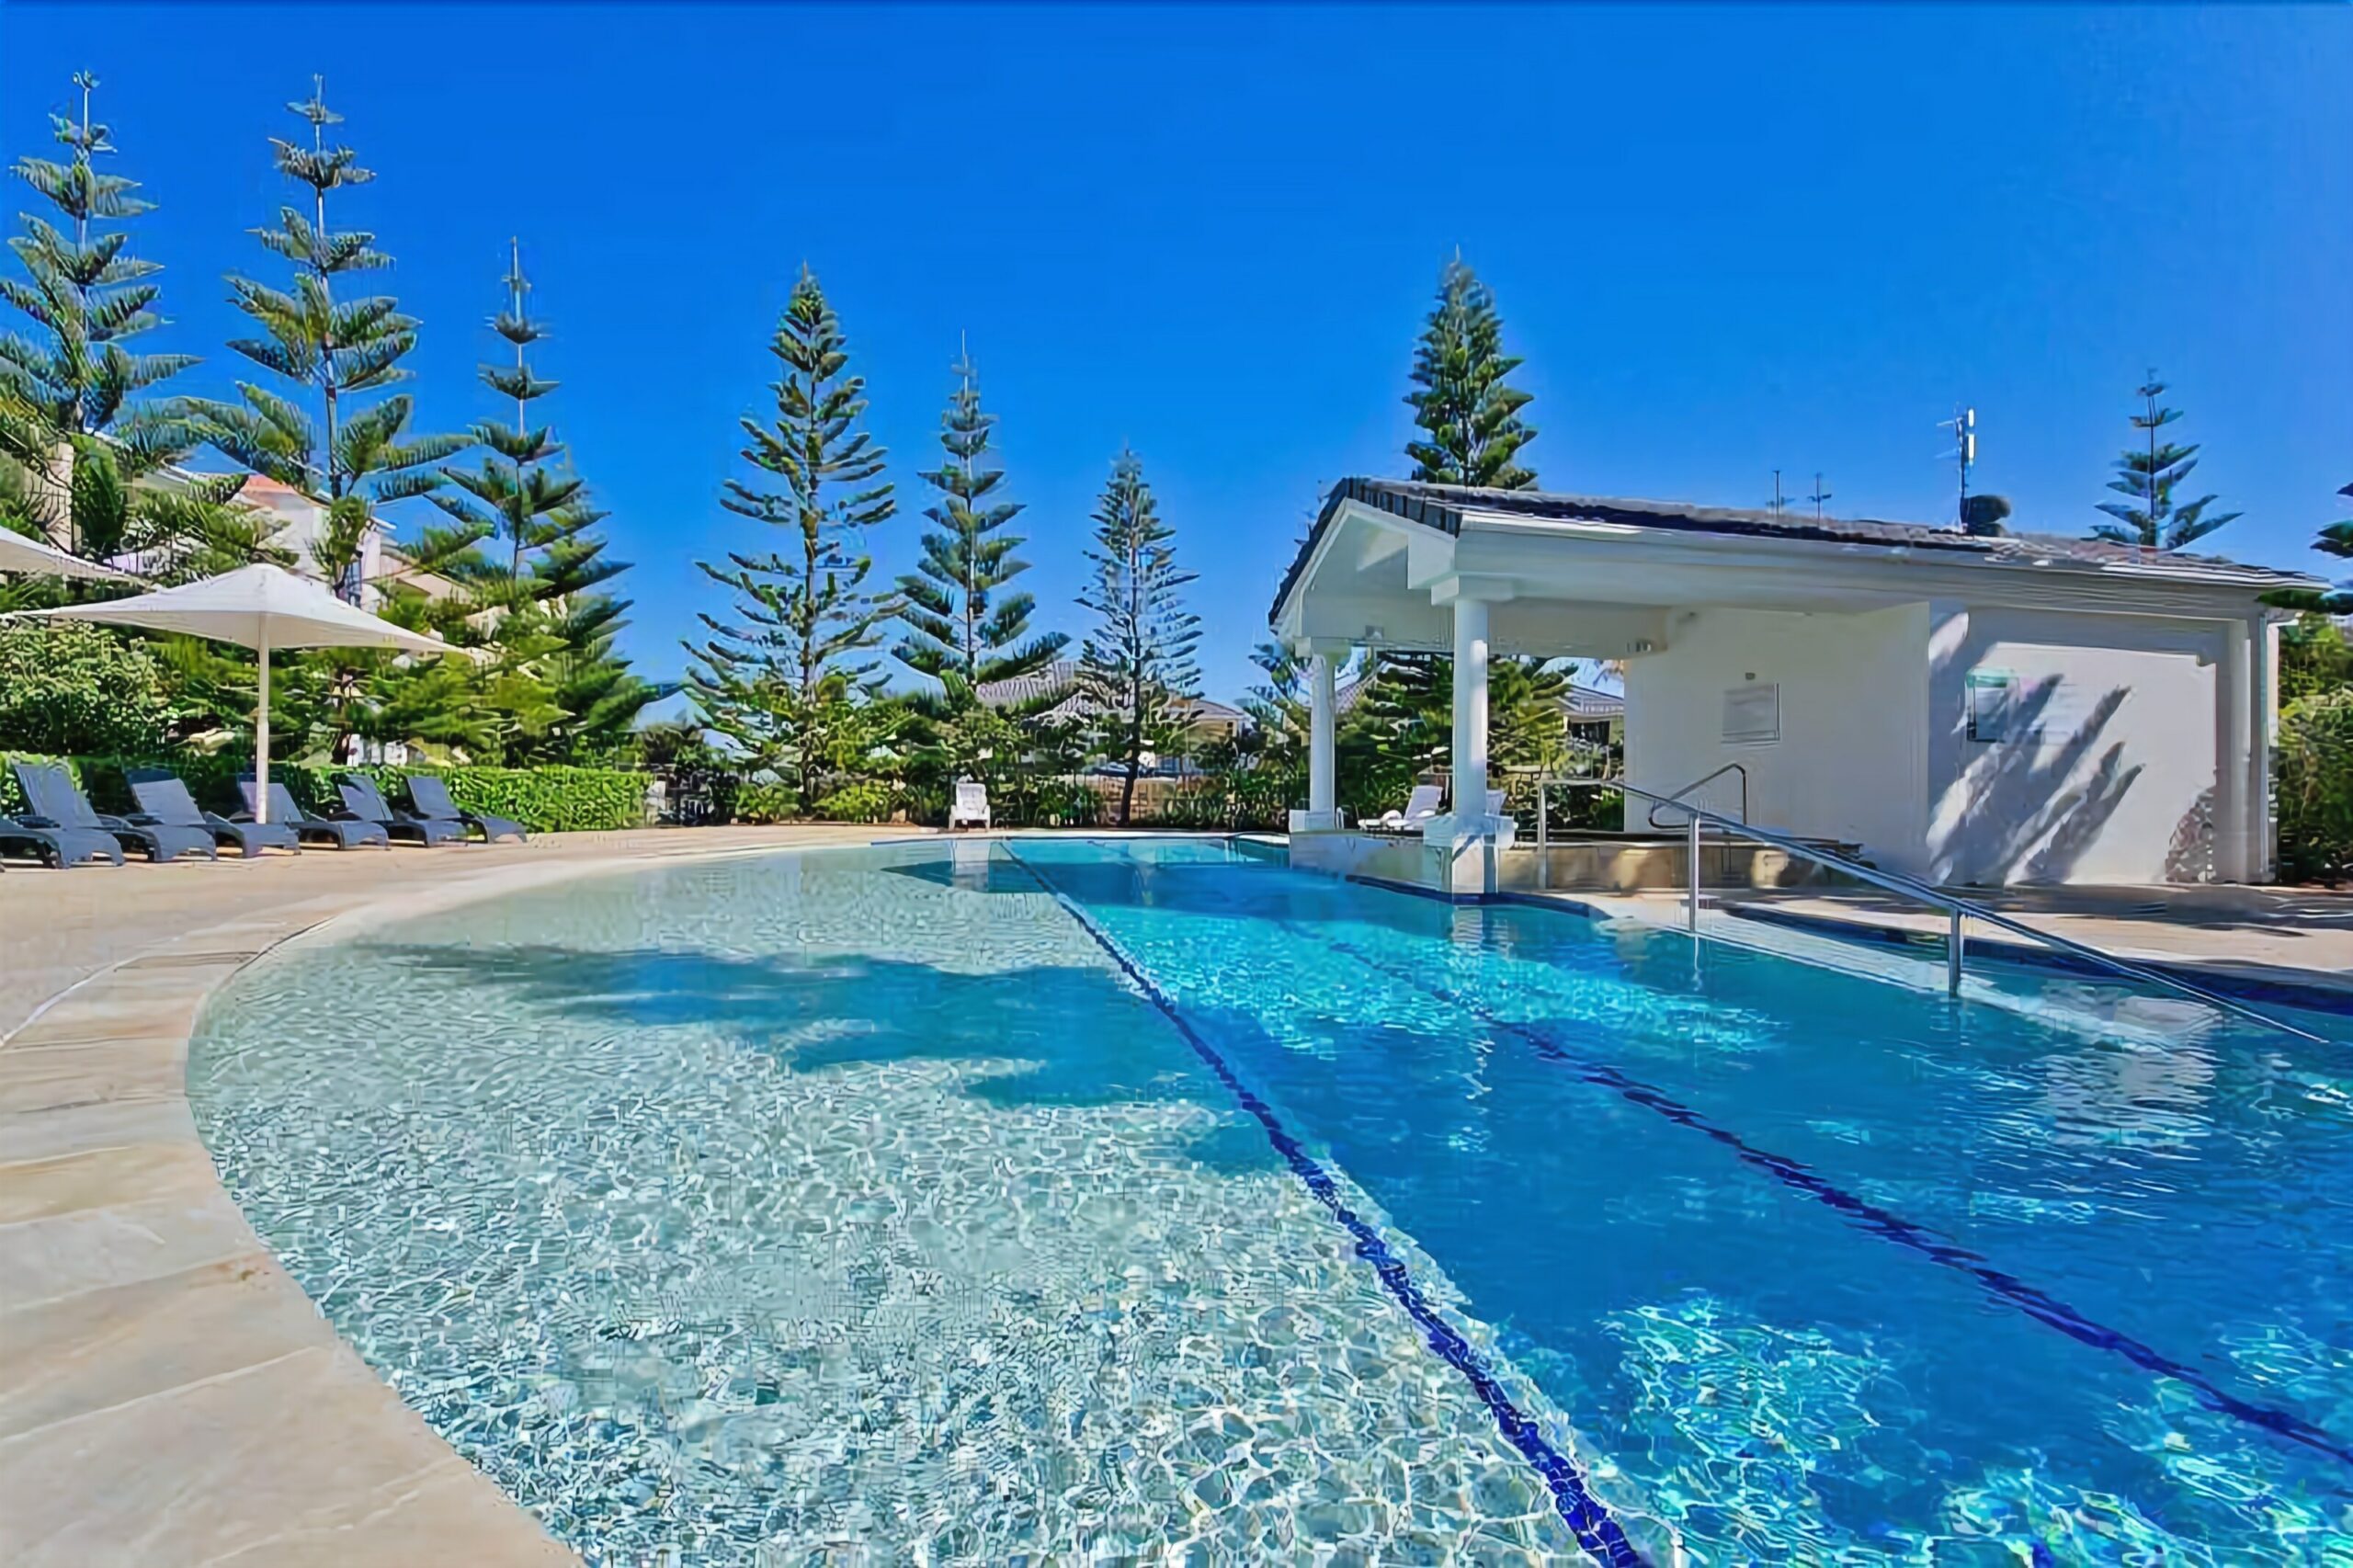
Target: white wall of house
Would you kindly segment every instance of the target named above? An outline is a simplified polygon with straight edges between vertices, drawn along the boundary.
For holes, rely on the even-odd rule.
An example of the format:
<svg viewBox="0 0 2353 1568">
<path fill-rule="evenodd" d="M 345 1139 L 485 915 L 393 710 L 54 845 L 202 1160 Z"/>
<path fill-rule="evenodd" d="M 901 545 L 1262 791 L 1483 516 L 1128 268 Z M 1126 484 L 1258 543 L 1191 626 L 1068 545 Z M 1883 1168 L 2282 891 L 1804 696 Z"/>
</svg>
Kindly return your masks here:
<svg viewBox="0 0 2353 1568">
<path fill-rule="evenodd" d="M 1859 843 L 1877 863 L 1946 883 L 2191 881 L 2234 875 L 2220 825 L 2236 806 L 2216 764 L 2228 751 L 2232 715 L 2219 699 L 2233 622 L 1984 606 L 1938 600 L 1845 616 L 1711 608 L 1677 614 L 1666 649 L 1628 664 L 1626 735 L 1628 777 L 1643 787 L 1672 791 L 1732 761 L 1748 769 L 1748 817 L 1764 827 Z M 1726 694 L 1768 687 L 1778 687 L 1779 737 L 1769 741 L 1726 738 Z M 2003 722 L 1972 735 L 1972 679 L 2005 689 L 2012 703 Z M 1729 810 L 1737 788 L 1729 778 L 1709 788 L 1702 803 Z"/>
<path fill-rule="evenodd" d="M 1705 608 L 1671 616 L 1666 648 L 1629 662 L 1626 676 L 1626 776 L 1640 787 L 1673 792 L 1730 762 L 1748 770 L 1748 819 L 1767 827 L 1860 844 L 1880 863 L 1914 872 L 1921 869 L 1927 770 L 1927 719 L 1928 606 L 1921 603 L 1856 614 Z M 1778 739 L 1726 739 L 1727 693 L 1778 687 Z M 1715 810 L 1732 810 L 1738 784 L 1727 778 L 1698 797 Z"/>
<path fill-rule="evenodd" d="M 1987 884 L 2060 881 L 2138 883 L 2200 881 L 2217 875 L 2217 800 L 2218 671 L 2225 652 L 2225 622 L 1939 603 L 1930 608 L 1928 873 L 1935 881 Z M 1970 738 L 1971 673 L 2011 682 L 2018 707 L 2002 739 Z"/>
</svg>

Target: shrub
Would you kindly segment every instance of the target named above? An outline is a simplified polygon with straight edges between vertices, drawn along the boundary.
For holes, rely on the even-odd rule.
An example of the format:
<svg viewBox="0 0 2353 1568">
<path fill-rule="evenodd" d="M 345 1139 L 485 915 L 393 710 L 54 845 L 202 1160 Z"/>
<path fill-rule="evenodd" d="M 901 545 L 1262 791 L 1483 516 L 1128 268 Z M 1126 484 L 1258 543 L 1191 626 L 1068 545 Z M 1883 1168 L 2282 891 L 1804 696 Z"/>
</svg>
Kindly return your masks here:
<svg viewBox="0 0 2353 1568">
<path fill-rule="evenodd" d="M 2281 873 L 2286 880 L 2338 881 L 2353 872 L 2353 690 L 2336 690 L 2302 699 L 2290 706 L 2282 717 L 2278 752 L 2279 846 Z"/>
<path fill-rule="evenodd" d="M 506 817 L 535 832 L 598 831 L 637 826 L 643 822 L 649 776 L 635 772 L 575 767 L 405 768 L 379 766 L 323 771 L 365 773 L 376 778 L 388 800 L 400 800 L 402 773 L 432 772 L 440 775 L 455 805 L 460 810 Z"/>
<path fill-rule="evenodd" d="M 161 749 L 172 711 L 160 667 L 144 646 L 96 626 L 71 622 L 0 623 L 0 747 L 46 755 L 146 755 Z"/>
<path fill-rule="evenodd" d="M 458 808 L 511 818 L 533 832 L 607 830 L 638 825 L 642 820 L 647 777 L 637 773 L 578 767 L 505 768 L 488 767 L 405 768 L 379 766 L 342 767 L 274 762 L 269 775 L 311 811 L 325 812 L 341 806 L 335 780 L 346 772 L 372 777 L 390 801 L 401 799 L 404 772 L 438 772 Z M 98 811 L 126 812 L 135 808 L 126 775 L 131 767 L 165 767 L 182 777 L 199 803 L 226 814 L 244 809 L 235 778 L 251 770 L 251 757 L 241 753 L 182 753 L 159 757 L 89 756 L 38 756 L 36 760 L 63 761 Z M 0 815 L 24 805 L 11 770 L 0 767 Z M 0 764 L 9 760 L 20 754 L 0 754 Z"/>
<path fill-rule="evenodd" d="M 890 784 L 878 780 L 864 780 L 846 785 L 818 801 L 817 814 L 825 821 L 850 823 L 880 823 L 889 821 L 896 806 L 895 791 Z"/>
<path fill-rule="evenodd" d="M 792 786 L 780 780 L 744 780 L 734 790 L 727 820 L 751 824 L 772 824 L 795 820 L 801 815 L 798 792 Z"/>
</svg>

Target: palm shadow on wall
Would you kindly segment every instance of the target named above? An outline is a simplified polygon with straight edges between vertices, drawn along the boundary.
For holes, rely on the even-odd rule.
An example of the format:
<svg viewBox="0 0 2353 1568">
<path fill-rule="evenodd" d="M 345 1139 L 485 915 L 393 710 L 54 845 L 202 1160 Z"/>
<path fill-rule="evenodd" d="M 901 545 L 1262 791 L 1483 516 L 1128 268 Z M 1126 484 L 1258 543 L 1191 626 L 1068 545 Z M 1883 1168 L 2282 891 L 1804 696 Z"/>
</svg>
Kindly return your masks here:
<svg viewBox="0 0 2353 1568">
<path fill-rule="evenodd" d="M 1936 846 L 1938 855 L 1963 872 L 1960 880 L 1981 883 L 2065 881 L 2097 840 L 2143 769 L 2142 764 L 2124 765 L 2121 740 L 2101 748 L 2101 739 L 2131 689 L 2113 687 L 2091 707 L 2073 733 L 2052 744 L 2043 738 L 2061 678 L 2055 676 L 2036 683 L 2018 696 L 2006 741 L 1989 745 L 1969 739 L 1967 712 L 1956 715 L 1953 728 L 1968 801 L 1961 820 Z M 2087 775 L 2076 777 L 2095 754 Z"/>
</svg>

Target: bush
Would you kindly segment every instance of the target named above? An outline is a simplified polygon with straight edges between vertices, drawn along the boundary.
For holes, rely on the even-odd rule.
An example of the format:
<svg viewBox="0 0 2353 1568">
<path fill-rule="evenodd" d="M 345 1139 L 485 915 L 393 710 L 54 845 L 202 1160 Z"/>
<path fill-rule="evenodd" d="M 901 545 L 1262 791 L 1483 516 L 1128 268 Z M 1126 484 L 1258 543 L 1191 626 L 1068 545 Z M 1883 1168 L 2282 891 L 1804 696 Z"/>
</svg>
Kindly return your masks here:
<svg viewBox="0 0 2353 1568">
<path fill-rule="evenodd" d="M 94 625 L 62 622 L 0 623 L 0 747 L 46 755 L 146 755 L 161 749 L 172 713 L 160 667 L 144 646 Z"/>
<path fill-rule="evenodd" d="M 882 823 L 890 820 L 896 807 L 895 791 L 890 784 L 878 780 L 865 780 L 846 785 L 818 801 L 817 814 L 825 821 L 847 823 Z"/>
<path fill-rule="evenodd" d="M 636 826 L 643 823 L 649 776 L 636 772 L 563 766 L 491 767 L 407 768 L 371 767 L 323 771 L 364 773 L 375 778 L 390 801 L 401 798 L 401 775 L 408 771 L 438 773 L 458 809 L 509 818 L 534 832 L 599 831 Z"/>
<path fill-rule="evenodd" d="M 797 820 L 801 814 L 798 792 L 792 786 L 779 780 L 756 781 L 745 780 L 739 783 L 734 790 L 728 812 L 722 820 L 757 825 L 779 824 Z"/>
<path fill-rule="evenodd" d="M 372 777 L 390 801 L 401 800 L 404 772 L 438 773 L 458 808 L 507 817 L 534 832 L 607 830 L 638 825 L 642 820 L 647 777 L 637 773 L 578 767 L 505 768 L 487 767 L 403 768 L 381 766 L 337 767 L 273 762 L 270 779 L 283 783 L 301 806 L 323 813 L 340 807 L 336 778 L 347 773 Z M 34 760 L 63 761 L 98 811 L 120 812 L 136 809 L 125 773 L 134 767 L 164 767 L 180 775 L 200 804 L 226 814 L 244 809 L 235 778 L 251 770 L 251 757 L 242 753 L 188 753 L 161 756 L 35 756 Z M 12 771 L 0 767 L 0 814 L 24 807 Z M 28 754 L 0 754 L 0 764 Z"/>
<path fill-rule="evenodd" d="M 2282 716 L 2278 751 L 2279 845 L 2281 876 L 2289 881 L 2343 881 L 2353 872 L 2353 690 L 2336 690 L 2305 698 L 2290 705 Z"/>
</svg>

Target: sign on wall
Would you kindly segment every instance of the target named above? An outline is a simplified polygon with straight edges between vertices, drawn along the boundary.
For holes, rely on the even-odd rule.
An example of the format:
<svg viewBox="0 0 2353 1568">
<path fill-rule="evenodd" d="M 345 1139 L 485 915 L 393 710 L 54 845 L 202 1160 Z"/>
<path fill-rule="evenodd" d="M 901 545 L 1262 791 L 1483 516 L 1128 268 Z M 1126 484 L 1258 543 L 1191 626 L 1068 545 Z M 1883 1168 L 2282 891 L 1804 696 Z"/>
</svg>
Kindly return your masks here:
<svg viewBox="0 0 2353 1568">
<path fill-rule="evenodd" d="M 1772 744 L 1780 739 L 1778 683 L 1757 683 L 1727 688 L 1723 699 L 1722 739 L 1724 744 Z"/>
<path fill-rule="evenodd" d="M 2018 710 L 2016 676 L 2009 671 L 1981 669 L 1967 673 L 1967 735 L 1970 742 L 1998 743 L 2011 739 Z"/>
</svg>

